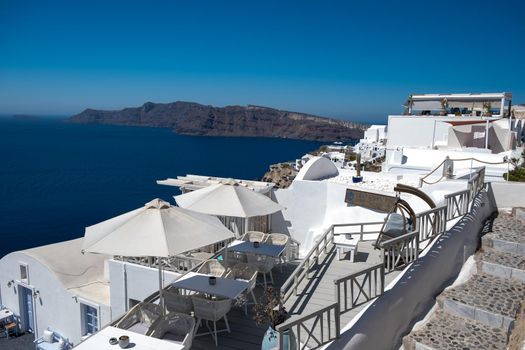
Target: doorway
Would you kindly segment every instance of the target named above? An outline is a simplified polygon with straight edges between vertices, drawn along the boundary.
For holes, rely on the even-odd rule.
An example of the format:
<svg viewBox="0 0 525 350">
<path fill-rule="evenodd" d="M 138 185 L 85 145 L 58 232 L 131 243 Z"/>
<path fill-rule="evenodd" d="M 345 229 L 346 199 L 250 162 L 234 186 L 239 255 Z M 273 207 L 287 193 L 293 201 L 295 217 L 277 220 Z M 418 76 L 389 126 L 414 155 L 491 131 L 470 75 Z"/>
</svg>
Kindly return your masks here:
<svg viewBox="0 0 525 350">
<path fill-rule="evenodd" d="M 20 304 L 21 328 L 24 331 L 34 333 L 34 314 L 33 297 L 33 293 L 31 289 L 23 286 L 19 284 L 19 300 Z"/>
</svg>

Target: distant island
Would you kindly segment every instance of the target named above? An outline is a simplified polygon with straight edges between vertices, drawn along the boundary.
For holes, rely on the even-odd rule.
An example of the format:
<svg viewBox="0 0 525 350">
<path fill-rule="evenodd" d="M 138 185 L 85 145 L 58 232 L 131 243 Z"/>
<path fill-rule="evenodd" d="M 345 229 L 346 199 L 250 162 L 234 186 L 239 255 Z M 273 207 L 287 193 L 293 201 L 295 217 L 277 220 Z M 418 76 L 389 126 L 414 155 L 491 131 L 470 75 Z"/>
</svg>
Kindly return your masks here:
<svg viewBox="0 0 525 350">
<path fill-rule="evenodd" d="M 346 141 L 362 138 L 367 125 L 348 121 L 340 120 L 252 105 L 217 107 L 189 102 L 178 101 L 171 103 L 157 103 L 147 102 L 140 107 L 130 108 L 125 108 L 119 111 L 112 111 L 89 109 L 69 118 L 69 122 L 91 124 L 104 124 L 169 128 L 178 134 L 202 136 L 272 137 L 330 142 L 335 141 Z"/>
</svg>

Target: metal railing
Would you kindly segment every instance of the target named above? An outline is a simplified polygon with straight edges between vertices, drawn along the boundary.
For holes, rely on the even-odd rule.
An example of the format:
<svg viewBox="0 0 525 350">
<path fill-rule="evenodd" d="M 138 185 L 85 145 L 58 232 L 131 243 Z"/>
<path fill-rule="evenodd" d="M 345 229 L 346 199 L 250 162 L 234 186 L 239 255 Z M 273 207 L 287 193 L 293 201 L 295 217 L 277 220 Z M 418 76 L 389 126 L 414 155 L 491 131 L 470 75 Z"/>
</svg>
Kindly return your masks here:
<svg viewBox="0 0 525 350">
<path fill-rule="evenodd" d="M 305 278 L 309 278 L 309 273 L 312 267 L 316 266 L 319 260 L 321 253 L 328 253 L 334 243 L 334 236 L 340 234 L 351 235 L 349 236 L 359 235 L 359 239 L 363 240 L 364 235 L 369 234 L 375 234 L 379 233 L 379 230 L 372 230 L 366 231 L 365 228 L 371 226 L 379 226 L 383 224 L 383 222 L 371 222 L 369 223 L 335 224 L 330 226 L 316 242 L 301 262 L 292 273 L 281 287 L 281 298 L 284 304 L 293 294 L 298 295 L 299 289 L 299 285 Z M 344 227 L 346 230 L 342 231 L 340 230 Z M 349 228 L 353 228 L 352 230 L 348 231 Z"/>
<path fill-rule="evenodd" d="M 436 235 L 443 233 L 446 229 L 446 216 L 448 211 L 447 206 L 441 206 L 416 214 L 416 230 L 419 234 L 419 243 L 424 242 L 428 240 L 432 240 Z"/>
<path fill-rule="evenodd" d="M 469 207 L 469 203 L 470 191 L 469 189 L 465 190 L 459 191 L 453 193 L 447 194 L 444 196 L 446 208 L 446 220 L 448 221 L 464 215 L 468 212 Z"/>
<path fill-rule="evenodd" d="M 385 277 L 384 264 L 380 263 L 360 271 L 334 280 L 335 292 L 335 299 L 339 306 L 340 315 L 355 308 L 383 294 L 385 286 Z"/>
<path fill-rule="evenodd" d="M 322 346 L 340 337 L 340 321 L 339 304 L 336 302 L 329 305 L 304 316 L 296 317 L 291 318 L 276 327 L 279 334 L 279 340 L 280 348 L 283 349 L 284 339 L 285 333 L 291 331 L 295 334 L 297 341 L 297 349 L 314 349 Z"/>
<path fill-rule="evenodd" d="M 419 255 L 419 231 L 414 231 L 386 241 L 378 243 L 381 250 L 382 260 L 385 266 L 386 272 L 387 273 L 391 272 L 399 268 L 403 268 L 412 262 L 418 259 Z"/>
</svg>

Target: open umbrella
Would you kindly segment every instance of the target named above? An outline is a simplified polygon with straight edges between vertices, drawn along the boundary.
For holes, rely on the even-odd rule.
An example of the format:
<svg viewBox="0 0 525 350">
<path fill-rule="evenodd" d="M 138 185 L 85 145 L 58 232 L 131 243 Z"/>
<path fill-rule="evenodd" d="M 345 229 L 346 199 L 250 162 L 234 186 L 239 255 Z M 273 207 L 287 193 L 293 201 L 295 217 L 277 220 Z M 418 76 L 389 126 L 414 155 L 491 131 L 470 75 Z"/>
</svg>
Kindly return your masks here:
<svg viewBox="0 0 525 350">
<path fill-rule="evenodd" d="M 167 202 L 159 199 L 155 199 L 142 207 L 92 226 L 86 227 L 82 251 L 86 252 L 137 257 L 154 256 L 159 258 L 159 293 L 160 303 L 163 310 L 162 287 L 162 267 L 160 263 L 160 257 L 168 257 L 182 253 L 231 238 L 235 235 L 230 231 L 215 217 L 172 206 Z"/>
<path fill-rule="evenodd" d="M 248 218 L 256 216 L 268 215 L 283 210 L 284 208 L 266 196 L 239 185 L 235 184 L 218 184 L 207 187 L 180 195 L 174 197 L 178 205 L 183 208 L 198 212 L 203 213 L 221 216 L 228 216 L 245 218 L 245 230 L 248 231 Z"/>
</svg>

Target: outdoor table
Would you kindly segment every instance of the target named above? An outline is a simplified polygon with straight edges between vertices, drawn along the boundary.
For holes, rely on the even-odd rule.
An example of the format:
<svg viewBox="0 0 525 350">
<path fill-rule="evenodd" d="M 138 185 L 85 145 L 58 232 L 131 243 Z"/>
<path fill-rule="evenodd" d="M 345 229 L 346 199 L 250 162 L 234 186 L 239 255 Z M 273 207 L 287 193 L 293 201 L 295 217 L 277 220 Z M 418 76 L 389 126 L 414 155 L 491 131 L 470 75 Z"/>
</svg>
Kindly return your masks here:
<svg viewBox="0 0 525 350">
<path fill-rule="evenodd" d="M 246 290 L 248 286 L 248 282 L 239 280 L 217 277 L 215 285 L 209 285 L 209 279 L 210 275 L 193 272 L 189 272 L 181 277 L 179 279 L 172 283 L 172 286 L 181 289 L 189 290 L 226 298 L 231 299 L 237 298 L 240 294 Z"/>
<path fill-rule="evenodd" d="M 285 245 L 275 245 L 261 242 L 258 247 L 254 247 L 253 242 L 236 240 L 231 242 L 227 249 L 227 250 L 244 253 L 249 253 L 253 254 L 264 255 L 274 257 L 278 257 L 282 254 L 285 249 Z"/>
<path fill-rule="evenodd" d="M 334 238 L 334 243 L 337 249 L 338 253 L 338 260 L 342 260 L 342 252 L 343 254 L 345 249 L 346 249 L 350 251 L 350 256 L 349 258 L 350 262 L 354 262 L 355 251 L 357 246 L 358 241 L 359 240 L 350 238 L 350 239 L 345 235 L 335 235 Z"/>
<path fill-rule="evenodd" d="M 14 316 L 13 312 L 7 309 L 4 309 L 0 310 L 0 324 L 2 324 L 4 323 Z"/>
<path fill-rule="evenodd" d="M 125 335 L 129 336 L 130 345 L 127 347 L 136 350 L 180 350 L 185 349 L 183 345 L 168 341 L 151 337 L 119 328 L 109 326 L 104 328 L 99 332 L 91 336 L 81 343 L 80 343 L 74 348 L 77 350 L 115 350 L 120 349 L 119 345 L 111 345 L 108 340 L 113 337 L 118 339 L 120 336 Z"/>
</svg>

